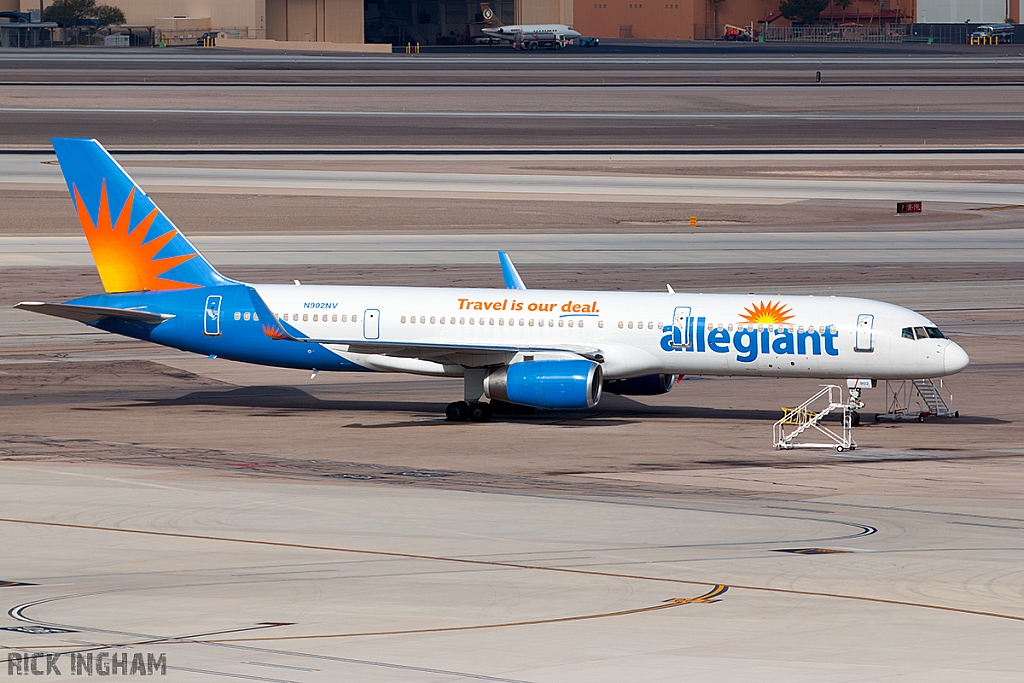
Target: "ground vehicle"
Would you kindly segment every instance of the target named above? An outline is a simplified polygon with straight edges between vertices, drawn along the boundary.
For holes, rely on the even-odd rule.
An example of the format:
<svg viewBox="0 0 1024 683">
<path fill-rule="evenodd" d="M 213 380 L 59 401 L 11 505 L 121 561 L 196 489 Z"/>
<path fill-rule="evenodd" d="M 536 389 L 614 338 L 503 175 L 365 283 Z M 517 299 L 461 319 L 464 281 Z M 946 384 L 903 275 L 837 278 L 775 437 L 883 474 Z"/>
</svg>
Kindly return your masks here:
<svg viewBox="0 0 1024 683">
<path fill-rule="evenodd" d="M 1011 24 L 996 24 L 992 25 L 983 25 L 976 28 L 971 34 L 972 41 L 993 41 L 997 38 L 999 43 L 1011 43 L 1014 41 L 1015 27 Z"/>
<path fill-rule="evenodd" d="M 521 50 L 536 50 L 541 48 L 558 50 L 564 48 L 569 44 L 567 39 L 562 35 L 546 31 L 538 31 L 536 32 L 519 32 L 515 34 L 515 39 L 513 42 L 513 48 Z"/>
<path fill-rule="evenodd" d="M 597 47 L 599 44 L 599 39 L 595 37 L 584 37 L 579 39 L 578 43 L 580 47 Z"/>
<path fill-rule="evenodd" d="M 752 41 L 752 34 L 750 28 L 726 24 L 724 36 L 725 40 L 730 41 Z"/>
</svg>

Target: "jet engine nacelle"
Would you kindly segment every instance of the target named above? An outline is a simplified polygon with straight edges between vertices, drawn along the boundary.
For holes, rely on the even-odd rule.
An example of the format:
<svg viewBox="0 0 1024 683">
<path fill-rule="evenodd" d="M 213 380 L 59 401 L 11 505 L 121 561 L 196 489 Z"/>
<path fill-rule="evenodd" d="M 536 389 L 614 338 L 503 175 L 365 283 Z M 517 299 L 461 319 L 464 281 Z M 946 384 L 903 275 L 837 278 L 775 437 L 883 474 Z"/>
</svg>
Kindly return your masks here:
<svg viewBox="0 0 1024 683">
<path fill-rule="evenodd" d="M 644 376 L 624 379 L 608 380 L 604 382 L 604 390 L 619 395 L 632 395 L 636 396 L 659 395 L 667 393 L 671 390 L 679 375 L 669 374 L 653 374 Z"/>
<path fill-rule="evenodd" d="M 569 410 L 591 408 L 599 402 L 602 391 L 603 371 L 598 363 L 586 360 L 522 361 L 499 369 L 487 376 L 484 381 L 484 393 L 490 399 L 537 408 Z"/>
</svg>

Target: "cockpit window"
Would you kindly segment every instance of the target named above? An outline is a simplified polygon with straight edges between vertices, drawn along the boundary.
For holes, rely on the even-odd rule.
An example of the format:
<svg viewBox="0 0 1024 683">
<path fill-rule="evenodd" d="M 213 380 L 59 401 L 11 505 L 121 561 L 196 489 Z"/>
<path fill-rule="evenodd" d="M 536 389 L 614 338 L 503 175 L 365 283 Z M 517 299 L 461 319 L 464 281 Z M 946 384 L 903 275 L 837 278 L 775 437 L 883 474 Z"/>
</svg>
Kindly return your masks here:
<svg viewBox="0 0 1024 683">
<path fill-rule="evenodd" d="M 907 327 L 902 329 L 901 337 L 908 339 L 946 339 L 947 337 L 936 327 Z"/>
</svg>

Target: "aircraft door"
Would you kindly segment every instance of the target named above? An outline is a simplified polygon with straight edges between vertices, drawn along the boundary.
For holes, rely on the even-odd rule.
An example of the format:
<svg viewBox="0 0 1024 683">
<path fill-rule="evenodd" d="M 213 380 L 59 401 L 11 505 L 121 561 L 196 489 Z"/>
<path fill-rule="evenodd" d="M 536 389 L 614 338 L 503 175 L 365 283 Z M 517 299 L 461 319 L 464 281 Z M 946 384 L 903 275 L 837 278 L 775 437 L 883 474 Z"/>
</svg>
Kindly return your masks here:
<svg viewBox="0 0 1024 683">
<path fill-rule="evenodd" d="M 363 334 L 365 339 L 372 340 L 379 339 L 380 335 L 380 322 L 379 324 L 380 312 L 378 309 L 366 309 L 363 315 Z"/>
<path fill-rule="evenodd" d="M 857 321 L 855 347 L 855 351 L 860 352 L 874 352 L 874 339 L 873 328 L 874 316 L 871 314 L 859 314 Z"/>
<path fill-rule="evenodd" d="M 688 306 L 677 306 L 674 310 L 672 322 L 673 330 L 672 346 L 679 348 L 689 348 L 693 342 L 693 326 L 692 309 Z"/>
<path fill-rule="evenodd" d="M 204 335 L 209 336 L 220 336 L 221 332 L 220 326 L 222 297 L 221 295 L 211 295 L 207 297 L 204 312 Z"/>
</svg>

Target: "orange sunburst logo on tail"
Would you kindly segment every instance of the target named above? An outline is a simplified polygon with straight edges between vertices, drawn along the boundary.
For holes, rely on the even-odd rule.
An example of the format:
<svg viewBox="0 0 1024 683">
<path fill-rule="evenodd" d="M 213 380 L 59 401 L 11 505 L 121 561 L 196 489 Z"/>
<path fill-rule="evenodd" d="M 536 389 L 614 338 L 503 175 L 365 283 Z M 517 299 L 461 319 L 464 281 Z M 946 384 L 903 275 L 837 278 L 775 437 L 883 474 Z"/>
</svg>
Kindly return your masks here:
<svg viewBox="0 0 1024 683">
<path fill-rule="evenodd" d="M 261 326 L 264 334 L 271 339 L 280 340 L 285 340 L 289 339 L 288 335 L 277 327 L 270 324 L 265 324 Z"/>
<path fill-rule="evenodd" d="M 179 233 L 175 227 L 148 242 L 142 243 L 159 212 L 155 208 L 134 227 L 130 225 L 135 189 L 131 190 L 115 223 L 110 212 L 105 180 L 102 186 L 98 214 L 94 223 L 76 186 L 74 190 L 76 208 L 104 287 L 108 293 L 192 288 L 197 286 L 162 278 L 167 271 L 195 257 L 195 253 L 156 259 L 156 254 Z"/>
<path fill-rule="evenodd" d="M 745 313 L 739 315 L 743 321 L 755 324 L 783 324 L 794 317 L 791 313 L 791 309 L 787 307 L 780 302 L 776 303 L 769 301 L 767 304 L 761 300 L 757 305 L 753 305 L 744 309 Z"/>
</svg>

